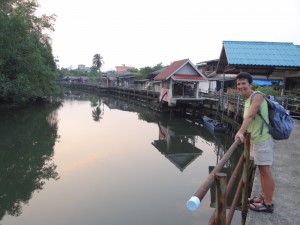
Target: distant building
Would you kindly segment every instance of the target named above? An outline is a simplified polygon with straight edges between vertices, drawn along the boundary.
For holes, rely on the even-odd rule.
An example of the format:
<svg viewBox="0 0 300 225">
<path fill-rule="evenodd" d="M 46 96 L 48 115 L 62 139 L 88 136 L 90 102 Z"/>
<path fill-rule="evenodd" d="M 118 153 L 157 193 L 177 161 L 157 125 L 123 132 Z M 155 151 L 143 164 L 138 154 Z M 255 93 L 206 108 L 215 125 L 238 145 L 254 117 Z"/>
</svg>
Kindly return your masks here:
<svg viewBox="0 0 300 225">
<path fill-rule="evenodd" d="M 85 71 L 90 72 L 91 68 L 89 67 L 87 67 L 83 64 L 79 64 L 77 69 L 80 70 L 81 70 Z"/>
<path fill-rule="evenodd" d="M 131 69 L 135 69 L 135 67 L 129 66 L 125 66 L 127 65 L 123 64 L 120 66 L 114 66 L 116 67 L 116 71 L 119 72 L 125 72 L 130 70 Z"/>
<path fill-rule="evenodd" d="M 219 60 L 220 59 L 214 59 L 212 60 L 206 61 L 197 63 L 196 65 L 197 69 L 203 73 L 203 74 L 207 76 L 216 70 Z"/>
<path fill-rule="evenodd" d="M 122 86 L 126 87 L 126 85 L 133 84 L 134 80 L 135 80 L 135 76 L 130 73 L 131 72 L 125 71 L 108 71 L 104 73 L 103 73 L 100 79 L 100 82 L 109 85 L 118 86 Z"/>
</svg>

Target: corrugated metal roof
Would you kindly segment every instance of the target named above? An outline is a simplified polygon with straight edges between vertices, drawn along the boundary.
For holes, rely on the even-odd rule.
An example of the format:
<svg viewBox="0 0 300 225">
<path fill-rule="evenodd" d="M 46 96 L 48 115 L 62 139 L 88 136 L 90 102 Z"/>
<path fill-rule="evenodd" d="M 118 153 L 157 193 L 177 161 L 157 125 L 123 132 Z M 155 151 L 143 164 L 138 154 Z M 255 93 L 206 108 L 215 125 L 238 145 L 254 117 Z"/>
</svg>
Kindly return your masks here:
<svg viewBox="0 0 300 225">
<path fill-rule="evenodd" d="M 273 66 L 281 66 L 296 67 L 300 67 L 300 47 L 289 42 L 258 42 L 236 41 L 223 41 L 223 44 L 228 62 L 229 65 L 250 65 Z"/>
</svg>

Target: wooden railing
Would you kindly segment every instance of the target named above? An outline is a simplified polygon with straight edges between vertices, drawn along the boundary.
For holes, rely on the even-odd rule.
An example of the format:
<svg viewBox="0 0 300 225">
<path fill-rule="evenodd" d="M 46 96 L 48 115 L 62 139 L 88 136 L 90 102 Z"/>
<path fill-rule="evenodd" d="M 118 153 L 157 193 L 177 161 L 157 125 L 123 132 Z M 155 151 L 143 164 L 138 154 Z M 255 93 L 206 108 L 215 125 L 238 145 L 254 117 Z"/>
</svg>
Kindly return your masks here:
<svg viewBox="0 0 300 225">
<path fill-rule="evenodd" d="M 236 107 L 234 111 L 235 111 L 237 115 L 243 111 L 244 101 L 244 97 L 241 96 L 237 94 L 232 94 L 222 93 L 224 94 L 216 93 L 210 93 L 200 92 L 202 93 L 198 96 L 203 96 L 218 99 L 221 103 L 223 100 L 223 104 L 221 104 L 223 108 L 223 110 L 228 110 L 230 106 L 234 106 Z M 300 100 L 295 97 L 288 95 L 290 96 L 281 96 L 276 98 L 276 102 L 277 100 L 285 109 L 289 110 L 292 115 L 297 115 L 293 117 L 295 117 L 300 116 Z"/>
<path fill-rule="evenodd" d="M 299 113 L 300 115 L 300 100 L 295 98 L 287 97 L 285 97 L 282 99 L 282 103 L 281 103 L 284 107 L 285 108 L 289 110 L 293 113 Z"/>
<path fill-rule="evenodd" d="M 225 93 L 221 94 L 218 92 L 210 92 L 202 90 L 200 90 L 199 95 L 201 97 L 207 97 L 209 98 L 218 99 L 221 104 L 223 108 L 222 110 L 230 110 L 230 106 L 234 106 L 235 117 L 240 114 L 243 111 L 244 99 L 243 97 L 237 94 L 229 94 Z M 121 89 L 145 91 L 153 93 L 158 93 L 158 97 L 160 93 L 154 90 L 147 90 L 143 89 L 140 85 L 130 84 L 126 84 L 122 83 L 117 86 L 115 85 L 100 83 L 90 83 L 84 82 L 86 83 L 63 83 L 65 84 L 73 86 L 80 85 L 80 86 L 84 85 L 92 87 L 110 88 L 112 87 Z M 282 104 L 286 109 L 290 110 L 291 114 L 300 115 L 300 100 L 299 100 L 292 96 L 282 96 L 277 98 L 277 99 L 281 105 Z"/>
<path fill-rule="evenodd" d="M 244 145 L 244 151 L 229 180 L 227 184 L 227 175 L 220 172 L 236 150 L 240 142 L 236 140 L 230 147 L 219 162 L 206 179 L 191 198 L 187 202 L 187 208 L 191 211 L 195 211 L 200 206 L 202 201 L 206 194 L 215 181 L 216 187 L 216 208 L 208 224 L 211 225 L 230 225 L 241 193 L 242 195 L 242 203 L 241 207 L 242 213 L 242 219 L 241 223 L 245 224 L 246 217 L 247 211 L 247 201 L 249 194 L 250 167 L 250 134 L 246 133 L 246 137 Z M 227 200 L 227 195 L 232 191 L 236 191 L 228 214 L 226 216 Z M 238 173 L 242 167 L 243 172 L 240 178 L 237 190 L 232 190 L 232 187 L 235 180 L 238 179 Z"/>
</svg>

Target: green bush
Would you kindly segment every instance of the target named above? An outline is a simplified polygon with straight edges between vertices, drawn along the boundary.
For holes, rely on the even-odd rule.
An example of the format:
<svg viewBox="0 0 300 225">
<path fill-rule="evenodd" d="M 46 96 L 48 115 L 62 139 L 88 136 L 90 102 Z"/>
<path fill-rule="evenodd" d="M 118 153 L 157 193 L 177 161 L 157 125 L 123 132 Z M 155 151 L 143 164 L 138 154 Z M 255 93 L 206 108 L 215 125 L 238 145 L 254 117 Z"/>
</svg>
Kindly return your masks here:
<svg viewBox="0 0 300 225">
<path fill-rule="evenodd" d="M 281 88 L 277 86 L 262 86 L 254 84 L 253 86 L 253 90 L 255 91 L 259 91 L 265 93 L 267 95 L 280 96 L 281 96 Z"/>
</svg>

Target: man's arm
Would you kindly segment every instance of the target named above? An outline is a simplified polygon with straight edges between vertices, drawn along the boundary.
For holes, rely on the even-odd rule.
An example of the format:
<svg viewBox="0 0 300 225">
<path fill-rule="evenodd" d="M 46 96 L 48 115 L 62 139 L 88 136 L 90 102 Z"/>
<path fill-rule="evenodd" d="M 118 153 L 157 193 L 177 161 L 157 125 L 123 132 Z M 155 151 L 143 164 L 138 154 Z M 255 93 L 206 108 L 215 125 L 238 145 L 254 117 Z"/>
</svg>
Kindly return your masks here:
<svg viewBox="0 0 300 225">
<path fill-rule="evenodd" d="M 257 113 L 260 108 L 261 104 L 263 103 L 264 97 L 260 94 L 255 94 L 252 99 L 252 103 L 251 104 L 248 112 L 245 118 L 244 119 L 242 124 L 239 130 L 236 134 L 235 139 L 238 139 L 243 143 L 245 139 L 244 134 L 246 131 L 249 125 Z"/>
</svg>

